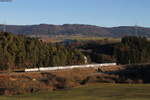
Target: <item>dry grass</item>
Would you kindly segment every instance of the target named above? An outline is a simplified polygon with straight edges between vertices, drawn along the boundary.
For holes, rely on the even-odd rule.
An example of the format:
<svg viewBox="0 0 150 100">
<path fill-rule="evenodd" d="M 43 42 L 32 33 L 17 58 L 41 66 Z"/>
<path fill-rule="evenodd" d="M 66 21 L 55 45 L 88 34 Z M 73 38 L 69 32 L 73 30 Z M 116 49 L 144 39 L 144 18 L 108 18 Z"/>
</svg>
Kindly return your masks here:
<svg viewBox="0 0 150 100">
<path fill-rule="evenodd" d="M 103 82 L 110 83 L 114 83 L 117 77 L 115 76 L 104 74 L 96 74 L 97 72 L 98 71 L 94 68 L 80 68 L 82 69 L 77 68 L 76 69 L 64 70 L 60 70 L 43 72 L 39 72 L 13 73 L 8 73 L 0 74 L 0 90 L 1 94 L 11 95 L 14 94 L 22 94 L 35 92 L 44 91 L 50 91 L 59 89 L 63 89 L 77 87 L 83 84 L 84 81 L 84 84 L 93 83 L 98 83 L 96 82 L 105 83 Z M 111 66 L 109 67 L 103 68 L 104 71 L 117 70 L 121 69 L 120 68 L 119 66 Z"/>
<path fill-rule="evenodd" d="M 67 36 L 65 35 L 59 35 L 61 36 L 51 37 L 42 37 L 41 40 L 43 40 L 45 42 L 51 42 L 52 43 L 61 42 L 67 39 L 81 41 L 92 41 L 90 40 L 95 41 L 105 41 L 113 43 L 116 42 L 120 42 L 121 40 L 121 38 L 117 38 L 107 37 L 93 37 L 95 36 L 91 37 L 93 36 L 88 36 L 74 35 Z"/>
</svg>

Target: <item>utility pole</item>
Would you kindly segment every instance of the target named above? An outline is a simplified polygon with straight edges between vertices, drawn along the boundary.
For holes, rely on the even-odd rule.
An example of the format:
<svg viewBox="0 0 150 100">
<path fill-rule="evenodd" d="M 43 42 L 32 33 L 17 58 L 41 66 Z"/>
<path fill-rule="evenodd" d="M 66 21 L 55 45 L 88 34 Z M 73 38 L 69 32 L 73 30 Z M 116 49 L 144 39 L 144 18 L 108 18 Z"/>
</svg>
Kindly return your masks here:
<svg viewBox="0 0 150 100">
<path fill-rule="evenodd" d="M 4 22 L 3 27 L 3 32 L 6 32 L 6 24 Z"/>
<path fill-rule="evenodd" d="M 135 36 L 138 37 L 138 25 L 136 24 L 134 28 L 135 28 Z"/>
</svg>

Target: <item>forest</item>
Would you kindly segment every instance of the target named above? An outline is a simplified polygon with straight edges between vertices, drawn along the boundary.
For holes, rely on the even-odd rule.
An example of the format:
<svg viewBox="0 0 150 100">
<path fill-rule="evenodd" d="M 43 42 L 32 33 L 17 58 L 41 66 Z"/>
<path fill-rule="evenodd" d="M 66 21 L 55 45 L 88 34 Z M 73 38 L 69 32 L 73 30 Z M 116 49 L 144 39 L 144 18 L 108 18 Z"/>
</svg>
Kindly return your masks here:
<svg viewBox="0 0 150 100">
<path fill-rule="evenodd" d="M 121 64 L 129 64 L 144 63 L 150 63 L 150 51 L 149 53 L 150 49 L 150 41 L 147 40 L 147 38 L 143 37 L 127 36 L 123 38 L 122 39 L 121 43 L 117 46 L 116 46 L 115 50 L 115 54 L 117 62 Z"/>
<path fill-rule="evenodd" d="M 31 68 L 46 67 L 55 66 L 76 65 L 85 64 L 85 55 L 88 59 L 88 63 L 107 63 L 116 62 L 119 64 L 130 64 L 149 63 L 150 61 L 150 52 L 149 54 L 150 48 L 150 43 L 147 39 L 147 38 L 143 37 L 127 36 L 122 38 L 121 42 L 113 43 L 112 43 L 105 41 L 89 41 L 84 43 L 82 42 L 73 43 L 68 45 L 64 45 L 57 43 L 47 43 L 37 38 L 25 37 L 27 36 L 19 35 L 14 35 L 11 33 L 5 32 L 1 32 L 0 35 L 0 70 L 11 70 L 16 69 Z"/>
<path fill-rule="evenodd" d="M 6 32 L 1 32 L 0 35 L 0 70 L 8 70 L 25 68 L 44 67 L 52 66 L 65 65 L 84 64 L 84 56 L 79 50 L 75 49 L 68 48 L 63 46 L 51 44 L 52 43 L 46 43 L 39 40 L 39 39 L 27 37 L 22 35 L 14 35 L 10 33 Z"/>
<path fill-rule="evenodd" d="M 150 63 L 150 52 L 149 54 L 150 48 L 150 42 L 146 37 L 126 36 L 122 38 L 120 42 L 113 43 L 106 41 L 89 41 L 85 43 L 74 43 L 74 47 L 73 45 L 69 45 L 72 47 L 82 49 L 83 53 L 89 57 L 91 61 L 91 62 L 98 63 L 106 63 L 117 62 L 119 64 L 135 64 Z"/>
</svg>

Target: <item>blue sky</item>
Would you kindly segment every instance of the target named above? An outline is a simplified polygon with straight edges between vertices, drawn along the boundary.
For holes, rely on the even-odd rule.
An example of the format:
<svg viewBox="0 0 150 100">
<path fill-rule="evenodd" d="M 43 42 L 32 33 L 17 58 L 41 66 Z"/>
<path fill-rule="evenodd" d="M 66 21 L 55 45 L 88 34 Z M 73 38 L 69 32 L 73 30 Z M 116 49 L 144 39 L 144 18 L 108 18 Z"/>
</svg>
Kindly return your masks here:
<svg viewBox="0 0 150 100">
<path fill-rule="evenodd" d="M 51 24 L 88 24 L 100 26 L 105 26 L 109 27 L 116 26 L 128 26 L 126 25 L 132 26 L 136 24 L 143 26 L 150 27 L 150 0 L 13 0 L 13 2 L 0 2 L 0 10 L 1 14 L 0 19 L 0 23 L 13 24 L 21 25 L 36 24 L 44 23 Z"/>
</svg>

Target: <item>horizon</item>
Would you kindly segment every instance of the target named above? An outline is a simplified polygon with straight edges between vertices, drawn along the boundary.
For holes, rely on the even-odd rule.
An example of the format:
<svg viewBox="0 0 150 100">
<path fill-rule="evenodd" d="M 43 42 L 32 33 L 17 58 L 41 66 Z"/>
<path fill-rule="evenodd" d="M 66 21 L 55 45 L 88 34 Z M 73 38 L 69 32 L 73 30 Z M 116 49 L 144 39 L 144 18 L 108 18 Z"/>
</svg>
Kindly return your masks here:
<svg viewBox="0 0 150 100">
<path fill-rule="evenodd" d="M 42 23 L 51 23 L 55 25 L 72 24 L 78 24 L 93 25 L 105 27 L 129 26 L 133 26 L 138 25 L 144 27 L 150 27 L 149 19 L 150 15 L 149 13 L 147 13 L 150 9 L 149 5 L 150 1 L 148 0 L 128 0 L 124 1 L 120 0 L 108 0 L 110 1 L 104 0 L 75 0 L 77 1 L 71 0 L 47 0 L 43 1 L 31 0 L 11 0 L 11 2 L 0 2 L 0 11 L 4 15 L 0 17 L 0 23 L 4 24 L 13 25 L 36 25 Z"/>
<path fill-rule="evenodd" d="M 109 28 L 120 27 L 141 27 L 146 28 L 150 28 L 150 26 L 148 27 L 148 26 L 134 25 L 130 26 L 132 25 L 126 26 L 127 25 L 119 26 L 101 26 L 89 24 L 75 24 L 77 23 L 69 24 L 67 23 L 63 24 L 59 24 L 45 23 L 38 23 L 40 24 L 36 23 L 38 24 L 0 24 L 0 25 L 11 26 L 28 26 L 41 25 L 51 25 L 62 26 L 66 24 L 71 25 L 87 25 L 99 27 Z"/>
</svg>

